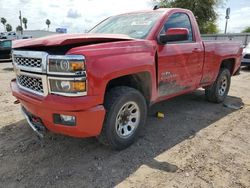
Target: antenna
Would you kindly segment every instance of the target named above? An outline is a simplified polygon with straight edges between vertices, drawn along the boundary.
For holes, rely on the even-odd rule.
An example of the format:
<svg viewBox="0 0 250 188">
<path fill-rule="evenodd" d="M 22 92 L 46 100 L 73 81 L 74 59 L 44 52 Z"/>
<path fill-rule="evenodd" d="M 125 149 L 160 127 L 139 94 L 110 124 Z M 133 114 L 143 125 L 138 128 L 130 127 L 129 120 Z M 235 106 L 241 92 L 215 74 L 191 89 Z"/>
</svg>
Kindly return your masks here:
<svg viewBox="0 0 250 188">
<path fill-rule="evenodd" d="M 153 10 L 156 10 L 160 8 L 160 6 L 159 5 L 155 5 L 153 8 Z"/>
</svg>

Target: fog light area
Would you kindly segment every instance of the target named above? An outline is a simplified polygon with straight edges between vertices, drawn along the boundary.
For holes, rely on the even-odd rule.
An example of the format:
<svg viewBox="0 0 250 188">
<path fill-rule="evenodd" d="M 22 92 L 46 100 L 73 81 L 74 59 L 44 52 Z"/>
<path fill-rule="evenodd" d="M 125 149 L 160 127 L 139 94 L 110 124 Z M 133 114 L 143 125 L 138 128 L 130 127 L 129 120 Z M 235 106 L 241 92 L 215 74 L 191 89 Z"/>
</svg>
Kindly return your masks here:
<svg viewBox="0 0 250 188">
<path fill-rule="evenodd" d="M 55 114 L 53 115 L 54 119 L 54 123 L 57 124 L 59 124 L 69 126 L 75 126 L 76 124 L 76 117 L 74 116 L 59 114 Z"/>
</svg>

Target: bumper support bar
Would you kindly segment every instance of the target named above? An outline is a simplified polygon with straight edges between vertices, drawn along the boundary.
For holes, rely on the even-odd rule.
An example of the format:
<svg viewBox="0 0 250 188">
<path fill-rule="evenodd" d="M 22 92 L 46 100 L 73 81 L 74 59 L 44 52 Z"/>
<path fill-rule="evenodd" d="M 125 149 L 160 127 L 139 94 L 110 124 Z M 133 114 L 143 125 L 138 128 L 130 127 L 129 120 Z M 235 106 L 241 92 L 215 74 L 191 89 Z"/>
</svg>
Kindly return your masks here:
<svg viewBox="0 0 250 188">
<path fill-rule="evenodd" d="M 33 124 L 31 120 L 30 119 L 30 118 L 26 113 L 22 107 L 21 110 L 29 125 L 32 129 L 38 136 L 40 138 L 44 138 L 44 135 L 35 124 Z"/>
</svg>

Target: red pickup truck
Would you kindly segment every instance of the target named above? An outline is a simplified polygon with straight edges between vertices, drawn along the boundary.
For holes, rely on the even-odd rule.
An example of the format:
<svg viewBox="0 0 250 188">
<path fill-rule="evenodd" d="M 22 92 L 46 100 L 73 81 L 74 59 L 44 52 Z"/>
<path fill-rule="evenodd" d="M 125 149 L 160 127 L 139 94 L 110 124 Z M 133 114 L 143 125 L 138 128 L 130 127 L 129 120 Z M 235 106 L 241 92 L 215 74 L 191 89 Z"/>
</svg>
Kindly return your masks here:
<svg viewBox="0 0 250 188">
<path fill-rule="evenodd" d="M 17 78 L 11 81 L 11 88 L 13 94 L 21 104 L 23 113 L 32 129 L 42 137 L 44 130 L 75 137 L 89 137 L 96 136 L 102 143 L 110 145 L 114 149 L 124 149 L 134 142 L 140 130 L 144 128 L 148 107 L 154 103 L 193 91 L 199 88 L 204 88 L 208 101 L 219 103 L 223 101 L 228 94 L 231 76 L 235 75 L 239 69 L 242 52 L 240 44 L 232 42 L 206 42 L 202 41 L 195 18 L 191 11 L 183 9 L 175 8 L 171 9 L 161 9 L 128 13 L 110 17 L 100 23 L 86 34 L 64 34 L 42 38 L 16 41 L 13 46 L 13 63 Z"/>
</svg>

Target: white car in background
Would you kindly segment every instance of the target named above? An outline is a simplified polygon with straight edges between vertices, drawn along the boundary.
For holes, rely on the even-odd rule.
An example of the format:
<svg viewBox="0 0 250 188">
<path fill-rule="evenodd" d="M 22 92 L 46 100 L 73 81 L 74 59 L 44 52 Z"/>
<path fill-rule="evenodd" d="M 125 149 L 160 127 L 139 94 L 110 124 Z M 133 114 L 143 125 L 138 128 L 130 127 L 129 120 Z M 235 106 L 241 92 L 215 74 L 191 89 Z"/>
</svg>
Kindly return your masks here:
<svg viewBox="0 0 250 188">
<path fill-rule="evenodd" d="M 10 31 L 12 32 L 6 32 L 0 33 L 0 39 L 4 39 L 13 40 L 17 38 L 17 36 L 16 32 Z"/>
<path fill-rule="evenodd" d="M 250 68 L 250 43 L 245 47 L 247 48 L 244 48 L 242 57 L 241 66 L 247 66 L 249 70 Z"/>
</svg>

